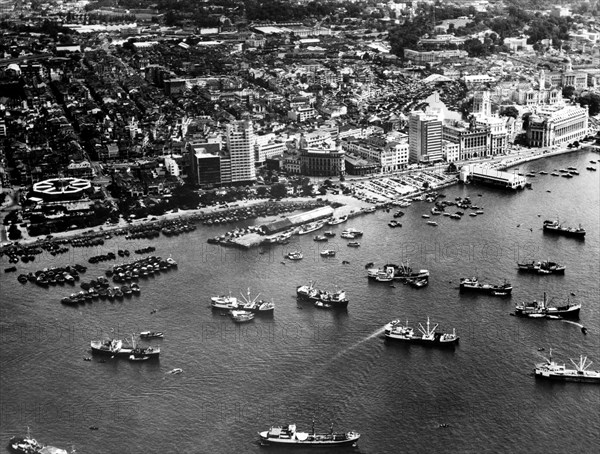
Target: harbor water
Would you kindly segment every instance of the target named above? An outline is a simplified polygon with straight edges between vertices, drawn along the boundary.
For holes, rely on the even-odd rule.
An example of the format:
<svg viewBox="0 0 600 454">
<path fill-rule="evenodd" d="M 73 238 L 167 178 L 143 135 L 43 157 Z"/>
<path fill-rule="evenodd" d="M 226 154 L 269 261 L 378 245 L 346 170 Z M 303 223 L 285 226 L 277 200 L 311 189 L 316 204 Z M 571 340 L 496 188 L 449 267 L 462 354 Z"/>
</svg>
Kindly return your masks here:
<svg viewBox="0 0 600 454">
<path fill-rule="evenodd" d="M 252 453 L 281 451 L 259 446 L 257 433 L 274 425 L 297 423 L 299 430 L 310 430 L 314 418 L 316 429 L 361 432 L 358 447 L 335 452 L 388 453 L 476 453 L 489 452 L 534 453 L 593 452 L 600 444 L 600 388 L 593 385 L 545 382 L 533 377 L 533 366 L 550 353 L 561 363 L 585 354 L 600 369 L 600 173 L 584 169 L 600 155 L 584 151 L 524 163 L 519 172 L 536 171 L 532 190 L 513 192 L 461 184 L 443 190 L 447 200 L 468 196 L 485 214 L 456 220 L 443 216 L 430 216 L 439 226 L 426 225 L 433 204 L 422 201 L 402 209 L 401 229 L 387 226 L 394 212 L 381 210 L 330 228 L 337 234 L 326 243 L 313 242 L 313 235 L 294 236 L 289 244 L 244 251 L 207 244 L 206 240 L 234 227 L 199 225 L 195 232 L 152 240 L 128 240 L 115 236 L 98 248 L 74 249 L 62 256 L 38 255 L 33 263 L 18 263 L 18 272 L 0 275 L 0 351 L 1 389 L 0 452 L 8 452 L 9 437 L 24 434 L 29 426 L 37 441 L 87 454 L 126 453 Z M 48 267 L 79 263 L 89 266 L 80 279 L 86 282 L 101 275 L 114 261 L 88 265 L 88 257 L 121 249 L 133 250 L 150 245 L 157 247 L 154 255 L 176 259 L 178 267 L 139 281 L 141 295 L 113 301 L 98 300 L 74 307 L 61 305 L 61 298 L 80 288 L 67 285 L 44 288 L 17 282 L 16 275 Z M 454 351 L 389 343 L 382 338 L 383 326 L 393 319 L 407 320 L 414 327 L 428 319 L 446 333 L 455 329 L 461 341 Z M 131 362 L 122 358 L 91 356 L 90 340 L 111 337 L 125 338 L 145 330 L 163 331 L 166 337 L 143 343 L 161 346 L 160 361 Z M 275 302 L 274 316 L 239 324 L 210 307 L 210 296 L 245 293 Z M 544 298 L 556 301 L 569 299 L 583 304 L 579 320 L 522 319 L 511 315 L 517 302 Z M 422 288 L 367 280 L 365 263 L 402 263 L 431 272 L 429 286 Z M 347 312 L 324 310 L 296 300 L 295 288 L 311 281 L 320 288 L 345 290 L 350 301 Z M 459 294 L 459 278 L 476 276 L 483 282 L 501 283 L 506 279 L 515 286 L 511 298 L 477 294 Z M 565 276 L 517 273 L 517 261 L 550 260 L 567 265 Z M 568 226 L 582 225 L 587 231 L 586 240 L 543 234 L 543 220 L 558 218 Z M 350 226 L 364 231 L 360 247 L 351 248 L 339 233 Z M 570 179 L 550 176 L 553 170 L 575 166 L 581 174 Z M 304 259 L 292 262 L 283 257 L 293 249 L 301 249 Z M 322 249 L 336 249 L 336 257 L 320 257 Z M 2 256 L 3 269 L 11 264 Z M 175 367 L 184 372 L 169 374 Z"/>
</svg>

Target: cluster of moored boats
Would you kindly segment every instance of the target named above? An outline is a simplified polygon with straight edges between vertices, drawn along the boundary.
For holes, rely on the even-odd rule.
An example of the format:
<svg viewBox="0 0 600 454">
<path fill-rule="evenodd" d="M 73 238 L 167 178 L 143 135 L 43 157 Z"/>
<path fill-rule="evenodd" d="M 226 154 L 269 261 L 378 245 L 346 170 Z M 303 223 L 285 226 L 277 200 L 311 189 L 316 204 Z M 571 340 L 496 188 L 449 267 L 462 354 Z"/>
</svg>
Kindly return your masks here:
<svg viewBox="0 0 600 454">
<path fill-rule="evenodd" d="M 34 283 L 40 286 L 45 287 L 52 285 L 62 284 L 66 283 L 70 284 L 74 284 L 76 280 L 79 280 L 79 274 L 87 271 L 87 267 L 75 263 L 73 266 L 69 265 L 64 267 L 50 267 L 25 274 L 21 274 L 16 278 L 20 283 L 25 284 L 28 282 Z"/>
<path fill-rule="evenodd" d="M 93 264 L 104 261 L 114 260 L 118 257 L 117 256 L 121 257 L 125 257 L 130 255 L 130 252 L 127 250 L 123 250 L 119 249 L 116 254 L 113 252 L 109 252 L 105 254 L 102 254 L 90 257 L 88 260 L 89 263 Z"/>
<path fill-rule="evenodd" d="M 106 275 L 113 278 L 113 282 L 120 283 L 150 276 L 160 272 L 168 270 L 177 267 L 177 262 L 170 257 L 165 259 L 155 256 L 149 256 L 130 263 L 114 265 L 106 271 Z"/>
<path fill-rule="evenodd" d="M 566 178 L 572 178 L 575 176 L 579 175 L 579 173 L 575 167 L 570 166 L 566 169 L 563 168 L 559 169 L 554 169 L 554 170 L 551 174 L 551 176 L 560 176 Z M 529 177 L 534 177 L 535 173 L 533 171 L 526 175 Z M 546 172 L 539 172 L 539 173 L 544 175 L 548 173 Z"/>
<path fill-rule="evenodd" d="M 82 290 L 77 293 L 73 293 L 69 296 L 61 299 L 61 303 L 67 305 L 78 305 L 98 299 L 107 299 L 109 300 L 120 299 L 134 295 L 139 295 L 141 291 L 140 287 L 137 283 L 125 284 L 121 286 L 117 286 L 111 287 L 109 282 L 105 277 L 101 276 L 96 280 L 91 281 L 84 289 L 82 284 Z"/>
</svg>

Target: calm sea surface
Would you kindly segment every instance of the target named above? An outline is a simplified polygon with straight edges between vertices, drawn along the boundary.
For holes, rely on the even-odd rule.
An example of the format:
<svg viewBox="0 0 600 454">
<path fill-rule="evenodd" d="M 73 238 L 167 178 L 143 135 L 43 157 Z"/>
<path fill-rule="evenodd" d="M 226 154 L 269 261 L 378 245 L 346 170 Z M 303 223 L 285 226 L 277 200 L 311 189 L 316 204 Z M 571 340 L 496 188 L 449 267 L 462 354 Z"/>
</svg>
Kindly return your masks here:
<svg viewBox="0 0 600 454">
<path fill-rule="evenodd" d="M 90 256 L 125 248 L 131 250 L 153 244 L 157 255 L 177 259 L 179 268 L 139 282 L 142 295 L 113 302 L 99 300 L 75 308 L 62 306 L 59 299 L 73 291 L 69 285 L 46 288 L 17 282 L 15 273 L 0 273 L 1 381 L 0 452 L 7 452 L 9 437 L 26 432 L 28 425 L 37 440 L 67 449 L 73 445 L 79 453 L 187 453 L 280 452 L 259 446 L 257 432 L 276 424 L 294 423 L 308 430 L 314 417 L 317 429 L 357 430 L 362 434 L 358 447 L 347 452 L 382 453 L 528 452 L 535 453 L 593 452 L 600 444 L 600 386 L 542 382 L 532 377 L 532 368 L 552 347 L 554 358 L 567 362 L 583 353 L 600 368 L 599 173 L 584 169 L 600 155 L 584 151 L 523 164 L 521 172 L 577 167 L 581 175 L 571 179 L 539 175 L 532 179 L 533 189 L 515 193 L 474 186 L 454 186 L 445 191 L 448 200 L 468 195 L 486 214 L 457 221 L 438 215 L 438 227 L 428 226 L 422 216 L 434 205 L 420 201 L 405 210 L 401 229 L 386 226 L 393 214 L 380 211 L 332 228 L 338 235 L 327 243 L 314 243 L 311 235 L 296 237 L 288 246 L 276 246 L 262 252 L 226 249 L 207 244 L 206 239 L 232 227 L 199 227 L 195 232 L 154 241 L 128 241 L 116 236 L 99 249 L 75 249 L 61 256 L 41 255 L 32 263 L 18 265 L 20 274 L 55 265 L 86 264 Z M 159 362 L 134 363 L 121 359 L 83 361 L 89 354 L 89 340 L 110 336 L 123 338 L 141 330 L 164 330 L 166 338 L 151 341 L 162 348 Z M 399 317 L 416 325 L 428 318 L 450 332 L 454 327 L 462 339 L 454 351 L 385 343 L 381 336 L 383 324 Z M 275 315 L 239 326 L 209 308 L 209 296 L 248 290 L 276 303 Z M 550 299 L 575 299 L 583 304 L 579 322 L 590 330 L 585 336 L 577 324 L 562 321 L 522 319 L 510 316 L 516 302 L 542 298 L 545 291 Z M 367 281 L 364 265 L 369 262 L 377 264 L 408 262 L 414 268 L 431 270 L 430 286 L 420 289 Z M 295 300 L 295 287 L 315 279 L 319 287 L 346 289 L 350 302 L 347 312 L 326 311 Z M 458 278 L 470 276 L 499 283 L 506 279 L 514 285 L 512 299 L 458 294 Z M 568 266 L 565 276 L 517 274 L 517 260 L 555 260 Z M 558 217 L 568 225 L 582 224 L 587 229 L 586 241 L 542 234 L 542 221 Z M 349 248 L 338 233 L 351 226 L 365 231 L 359 248 Z M 84 282 L 101 275 L 113 261 L 89 266 Z M 283 259 L 287 251 L 301 247 L 305 258 L 295 263 Z M 336 248 L 337 257 L 320 258 L 319 248 Z M 167 374 L 172 368 L 183 368 L 182 375 Z M 2 268 L 9 266 L 6 257 L 0 258 Z"/>
</svg>

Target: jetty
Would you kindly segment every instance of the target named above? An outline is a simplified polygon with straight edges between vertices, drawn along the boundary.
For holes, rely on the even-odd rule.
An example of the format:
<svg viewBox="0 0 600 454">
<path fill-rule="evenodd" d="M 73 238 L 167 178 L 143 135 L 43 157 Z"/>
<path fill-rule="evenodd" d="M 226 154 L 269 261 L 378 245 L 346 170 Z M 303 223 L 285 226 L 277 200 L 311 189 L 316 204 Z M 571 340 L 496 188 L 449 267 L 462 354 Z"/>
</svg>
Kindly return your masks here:
<svg viewBox="0 0 600 454">
<path fill-rule="evenodd" d="M 524 189 L 527 183 L 526 178 L 515 173 L 505 172 L 487 167 L 472 165 L 467 165 L 462 167 L 459 177 L 459 180 L 466 184 L 469 183 L 479 183 L 497 186 L 510 189 Z"/>
</svg>

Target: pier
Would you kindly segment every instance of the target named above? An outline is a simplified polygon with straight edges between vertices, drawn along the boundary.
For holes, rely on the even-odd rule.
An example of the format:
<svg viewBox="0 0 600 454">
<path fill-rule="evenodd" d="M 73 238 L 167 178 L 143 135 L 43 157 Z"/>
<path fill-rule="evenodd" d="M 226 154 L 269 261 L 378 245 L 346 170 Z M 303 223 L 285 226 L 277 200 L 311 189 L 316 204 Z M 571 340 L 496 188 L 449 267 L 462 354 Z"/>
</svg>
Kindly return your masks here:
<svg viewBox="0 0 600 454">
<path fill-rule="evenodd" d="M 505 172 L 486 167 L 470 165 L 466 165 L 461 169 L 459 179 L 464 183 L 482 183 L 512 189 L 523 189 L 527 182 L 526 178 L 514 173 Z"/>
</svg>

